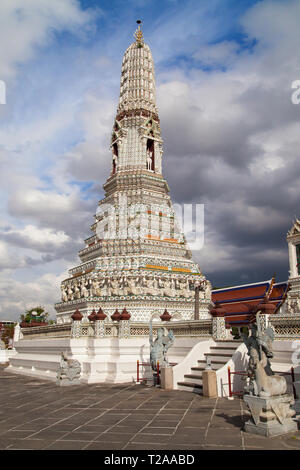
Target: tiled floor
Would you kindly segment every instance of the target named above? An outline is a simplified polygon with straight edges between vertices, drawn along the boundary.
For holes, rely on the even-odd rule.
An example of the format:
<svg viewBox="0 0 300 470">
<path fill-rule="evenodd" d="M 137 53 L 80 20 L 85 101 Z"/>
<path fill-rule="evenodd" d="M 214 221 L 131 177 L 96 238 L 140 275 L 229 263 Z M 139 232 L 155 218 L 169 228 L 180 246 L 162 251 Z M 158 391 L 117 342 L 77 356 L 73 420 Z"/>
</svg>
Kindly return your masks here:
<svg viewBox="0 0 300 470">
<path fill-rule="evenodd" d="M 247 434 L 242 431 L 243 423 L 246 418 L 244 403 L 237 398 L 232 401 L 225 399 L 207 399 L 185 391 L 164 391 L 158 388 L 135 384 L 113 385 L 98 384 L 67 387 L 57 387 L 55 383 L 7 373 L 4 368 L 0 366 L 0 449 L 62 449 L 147 450 L 154 449 L 159 450 L 242 449 L 278 449 L 293 450 L 300 449 L 300 431 L 280 437 L 268 438 Z"/>
</svg>

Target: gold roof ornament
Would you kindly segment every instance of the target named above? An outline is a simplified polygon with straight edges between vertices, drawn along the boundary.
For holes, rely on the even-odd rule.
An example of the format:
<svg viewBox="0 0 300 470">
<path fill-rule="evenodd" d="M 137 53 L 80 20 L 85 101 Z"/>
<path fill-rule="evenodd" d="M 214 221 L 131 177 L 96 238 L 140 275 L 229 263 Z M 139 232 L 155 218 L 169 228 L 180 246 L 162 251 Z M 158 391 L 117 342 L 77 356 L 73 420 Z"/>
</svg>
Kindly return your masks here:
<svg viewBox="0 0 300 470">
<path fill-rule="evenodd" d="M 138 45 L 141 46 L 142 46 L 144 41 L 142 29 L 141 31 L 141 20 L 137 20 L 138 27 L 139 28 L 135 31 L 134 36 Z"/>
</svg>

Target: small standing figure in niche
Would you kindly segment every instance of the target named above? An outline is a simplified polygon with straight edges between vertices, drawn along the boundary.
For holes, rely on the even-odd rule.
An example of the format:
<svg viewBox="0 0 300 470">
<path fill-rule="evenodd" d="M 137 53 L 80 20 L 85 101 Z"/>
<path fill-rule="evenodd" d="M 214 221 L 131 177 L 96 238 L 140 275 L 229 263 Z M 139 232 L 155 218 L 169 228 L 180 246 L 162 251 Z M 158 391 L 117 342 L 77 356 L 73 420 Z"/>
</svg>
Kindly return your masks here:
<svg viewBox="0 0 300 470">
<path fill-rule="evenodd" d="M 147 149 L 147 160 L 146 158 L 147 164 L 147 170 L 152 170 L 152 158 L 150 149 Z"/>
</svg>

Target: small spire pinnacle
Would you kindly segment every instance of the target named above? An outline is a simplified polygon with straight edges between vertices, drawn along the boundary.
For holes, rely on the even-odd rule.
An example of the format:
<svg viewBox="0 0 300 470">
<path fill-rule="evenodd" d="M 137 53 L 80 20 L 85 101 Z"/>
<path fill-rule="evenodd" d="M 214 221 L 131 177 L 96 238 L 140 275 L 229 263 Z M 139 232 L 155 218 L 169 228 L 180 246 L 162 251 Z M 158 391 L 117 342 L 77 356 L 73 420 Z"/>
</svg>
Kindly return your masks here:
<svg viewBox="0 0 300 470">
<path fill-rule="evenodd" d="M 134 36 L 138 45 L 142 45 L 143 41 L 144 41 L 142 29 L 141 31 L 141 25 L 142 21 L 141 20 L 137 20 L 138 27 L 134 34 Z"/>
</svg>

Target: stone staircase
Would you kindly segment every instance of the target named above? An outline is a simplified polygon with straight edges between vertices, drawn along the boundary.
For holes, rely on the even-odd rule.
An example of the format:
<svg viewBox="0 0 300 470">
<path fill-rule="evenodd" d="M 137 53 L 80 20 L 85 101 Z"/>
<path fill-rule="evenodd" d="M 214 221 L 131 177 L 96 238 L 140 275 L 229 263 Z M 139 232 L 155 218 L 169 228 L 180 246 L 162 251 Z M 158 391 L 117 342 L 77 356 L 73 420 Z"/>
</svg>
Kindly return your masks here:
<svg viewBox="0 0 300 470">
<path fill-rule="evenodd" d="M 234 353 L 241 343 L 242 342 L 238 340 L 226 341 L 220 341 L 216 342 L 216 345 L 211 347 L 209 352 L 205 354 L 206 357 L 209 356 L 211 360 L 211 367 L 213 370 L 217 370 L 224 366 L 231 358 Z M 190 391 L 195 393 L 202 394 L 202 373 L 206 366 L 206 360 L 199 360 L 197 365 L 191 368 L 190 373 L 184 375 L 184 380 L 177 383 L 179 391 L 180 390 Z"/>
</svg>

